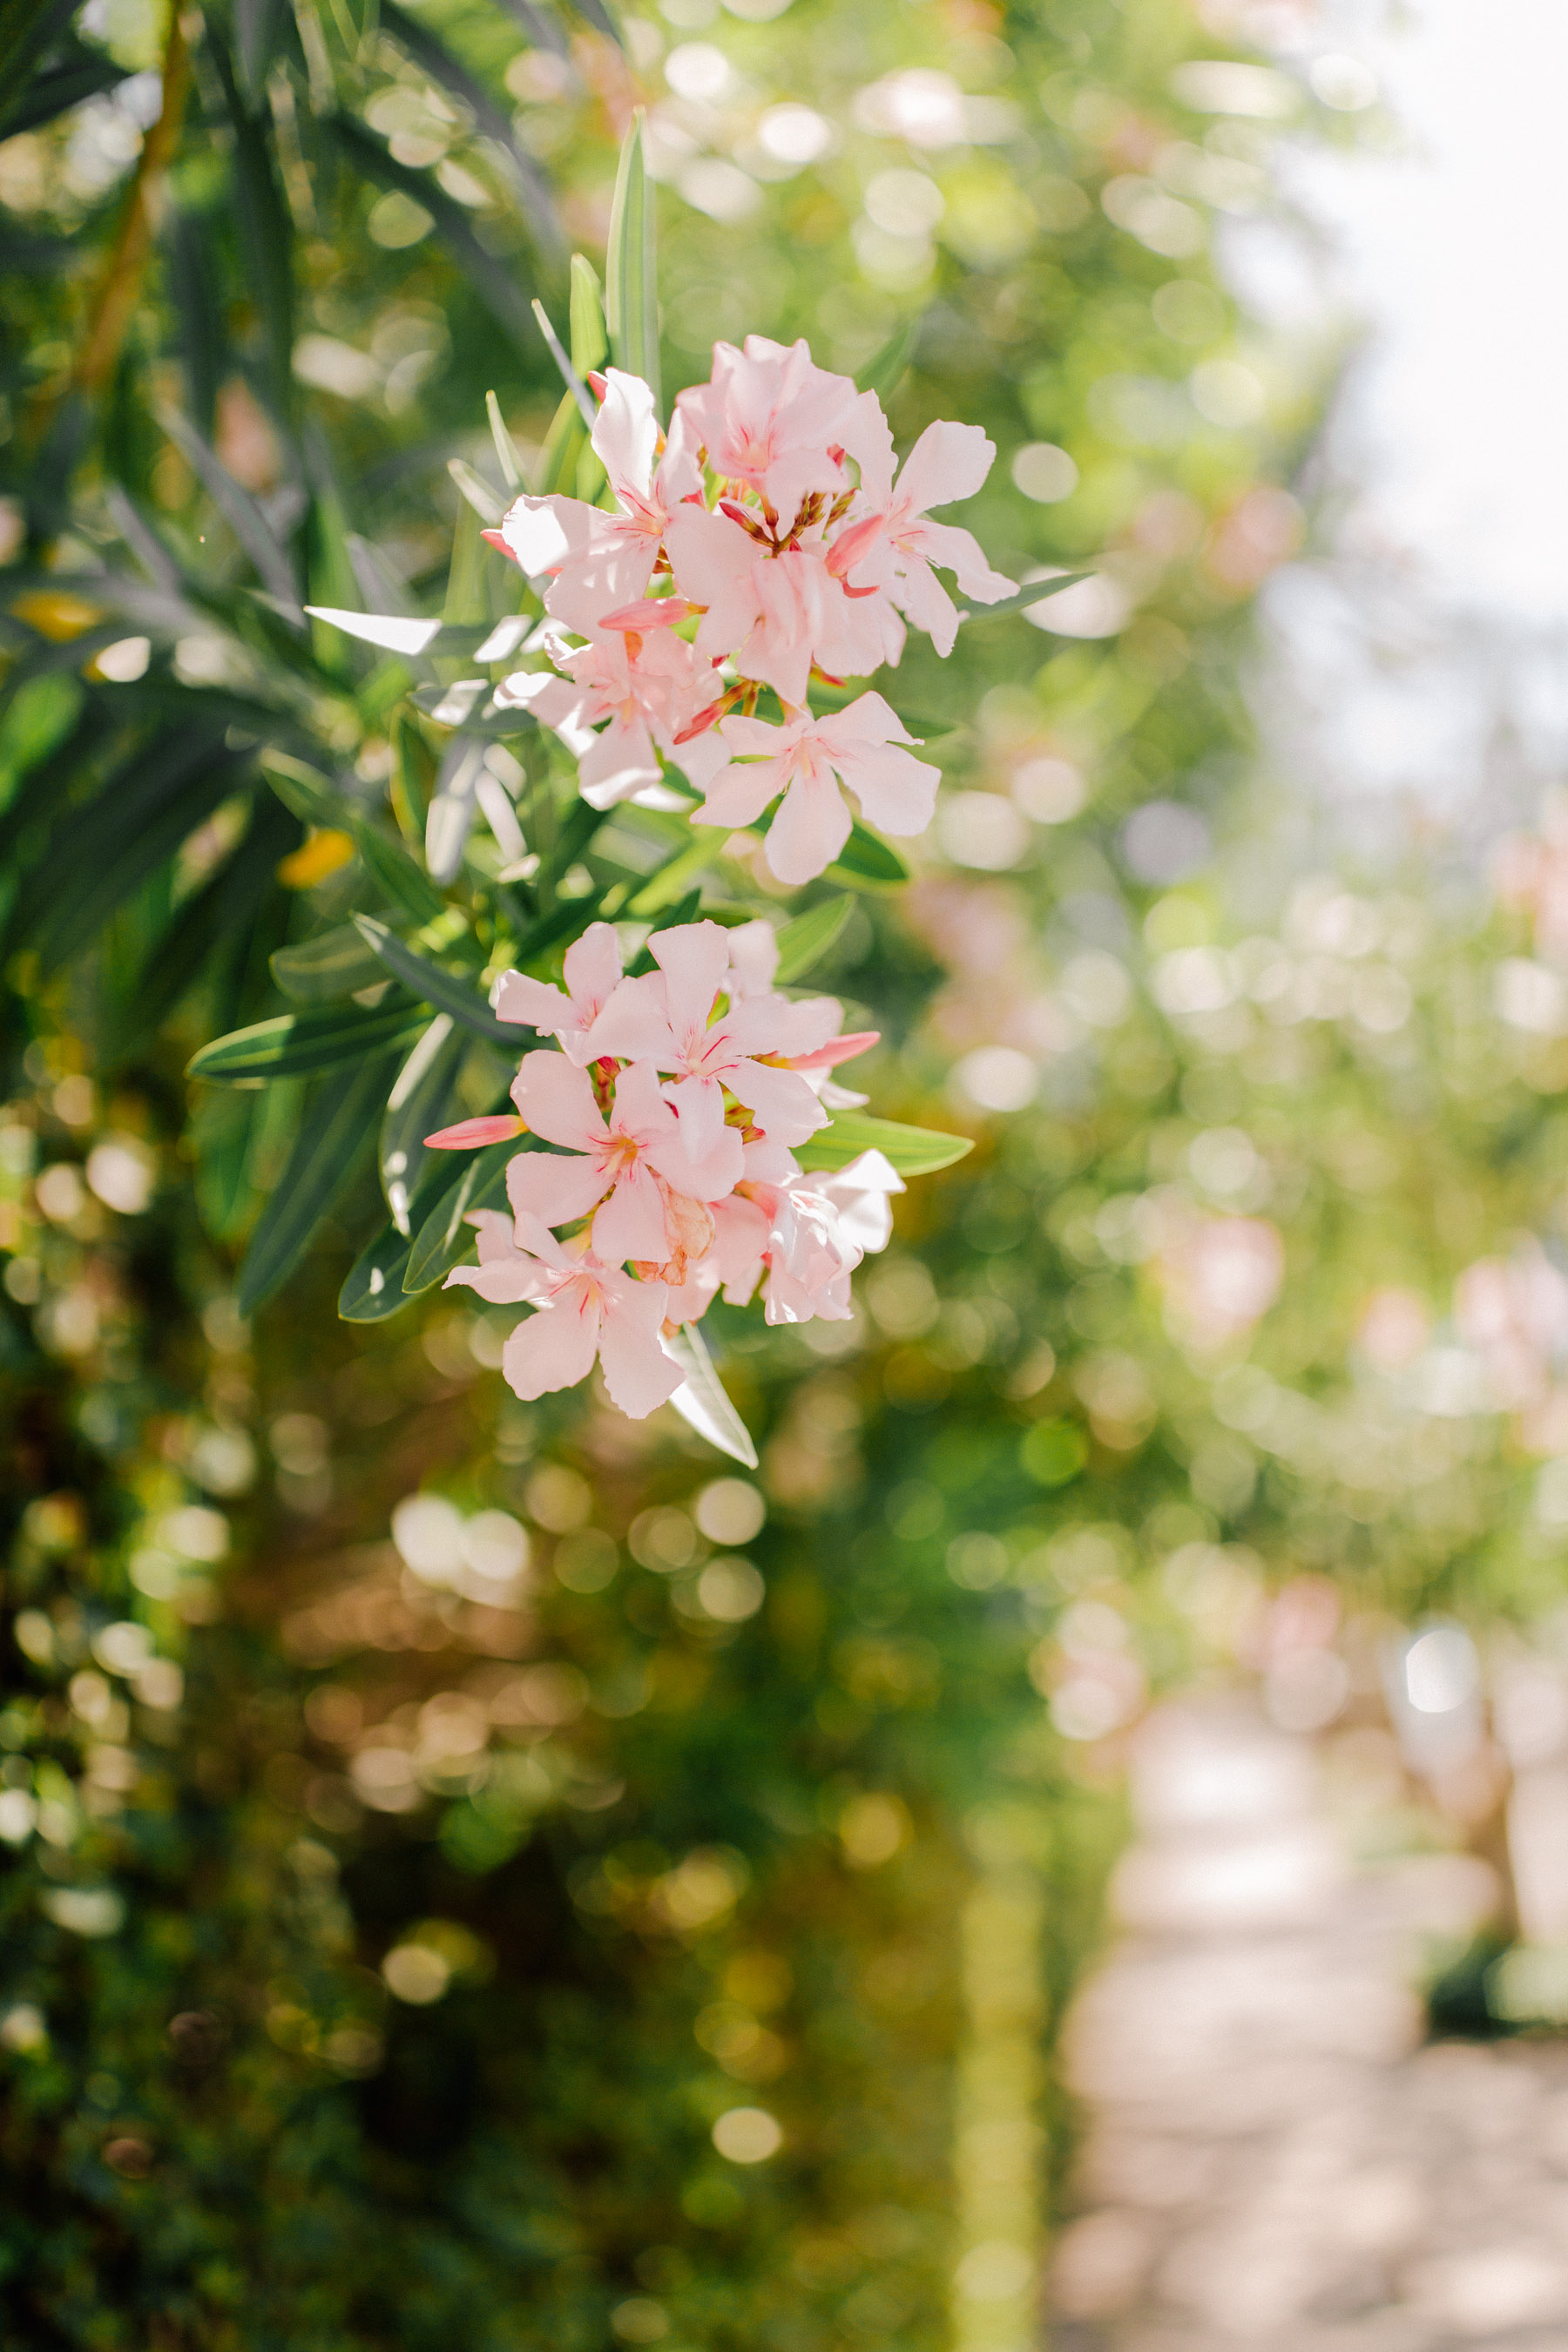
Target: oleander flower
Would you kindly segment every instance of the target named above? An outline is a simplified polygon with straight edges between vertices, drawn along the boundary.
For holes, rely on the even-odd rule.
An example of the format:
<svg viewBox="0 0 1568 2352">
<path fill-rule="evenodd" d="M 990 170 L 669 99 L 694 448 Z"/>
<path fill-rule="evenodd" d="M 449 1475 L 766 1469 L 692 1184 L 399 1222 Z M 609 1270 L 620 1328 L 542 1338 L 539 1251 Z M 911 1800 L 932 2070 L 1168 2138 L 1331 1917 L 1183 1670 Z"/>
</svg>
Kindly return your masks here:
<svg viewBox="0 0 1568 2352">
<path fill-rule="evenodd" d="M 818 875 L 837 856 L 849 835 L 853 818 L 839 786 L 853 790 L 868 822 L 892 835 L 910 835 L 924 831 L 933 813 L 940 771 L 900 747 L 916 743 L 882 697 L 872 690 L 838 712 L 819 718 L 800 710 L 780 727 L 735 715 L 720 721 L 720 735 L 732 759 L 707 782 L 705 803 L 693 814 L 693 822 L 739 828 L 752 824 L 781 793 L 784 797 L 766 836 L 766 858 L 773 872 L 788 884 L 802 884 Z"/>
<path fill-rule="evenodd" d="M 514 1213 L 554 1228 L 591 1216 L 592 1248 L 605 1265 L 633 1261 L 661 1265 L 681 1255 L 686 1246 L 683 1212 L 666 1209 L 670 1194 L 705 1202 L 728 1194 L 742 1169 L 742 1142 L 733 1129 L 721 1127 L 713 1146 L 699 1161 L 689 1153 L 675 1111 L 661 1091 L 656 1070 L 647 1063 L 631 1063 L 608 1081 L 609 1101 L 602 1110 L 592 1078 L 563 1054 L 538 1050 L 524 1056 L 511 1091 L 520 1113 L 534 1134 L 563 1150 L 520 1154 L 508 1168 L 508 1192 Z"/>
<path fill-rule="evenodd" d="M 685 1375 L 660 1342 L 668 1294 L 663 1281 L 644 1281 L 595 1255 L 584 1239 L 563 1244 L 536 1219 L 524 1213 L 515 1221 L 494 1212 L 477 1212 L 470 1220 L 479 1233 L 479 1264 L 453 1267 L 445 1285 L 467 1286 L 492 1304 L 531 1303 L 535 1311 L 514 1328 L 503 1347 L 501 1371 L 515 1393 L 525 1401 L 579 1383 L 599 1362 L 611 1400 L 631 1418 L 644 1418 L 674 1393 Z"/>
<path fill-rule="evenodd" d="M 858 404 L 849 443 L 860 468 L 860 485 L 850 521 L 834 542 L 826 565 L 858 592 L 871 587 L 884 592 L 914 625 L 928 633 L 941 656 L 951 654 L 958 628 L 959 612 L 931 568 L 937 564 L 954 572 L 961 593 L 981 603 L 994 603 L 1016 593 L 1017 584 L 992 569 L 972 532 L 931 520 L 926 509 L 972 497 L 982 488 L 994 457 L 994 446 L 981 428 L 959 423 L 935 421 L 921 434 L 895 480 L 891 430 L 875 395 L 865 394 Z"/>
</svg>

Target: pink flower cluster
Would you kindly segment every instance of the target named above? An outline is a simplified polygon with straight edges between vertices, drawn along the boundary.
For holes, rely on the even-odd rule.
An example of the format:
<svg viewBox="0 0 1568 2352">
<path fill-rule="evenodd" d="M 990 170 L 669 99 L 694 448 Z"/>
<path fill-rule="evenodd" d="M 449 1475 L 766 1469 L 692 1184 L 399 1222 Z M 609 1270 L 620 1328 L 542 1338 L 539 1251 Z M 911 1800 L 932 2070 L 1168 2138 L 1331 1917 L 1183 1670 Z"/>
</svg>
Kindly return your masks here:
<svg viewBox="0 0 1568 2352">
<path fill-rule="evenodd" d="M 519 1117 L 470 1120 L 426 1139 L 437 1148 L 462 1149 L 526 1130 L 552 1149 L 519 1152 L 506 1171 L 511 1215 L 479 1212 L 479 1264 L 456 1267 L 447 1277 L 494 1303 L 531 1303 L 535 1310 L 507 1339 L 501 1369 L 523 1399 L 579 1382 L 599 1360 L 612 1401 L 639 1419 L 668 1398 L 686 1377 L 660 1335 L 700 1318 L 720 1289 L 731 1303 L 746 1304 L 761 1286 L 769 1323 L 849 1318 L 849 1275 L 867 1251 L 883 1248 L 890 1234 L 890 1195 L 904 1188 L 885 1157 L 869 1150 L 834 1175 L 803 1173 L 791 1152 L 827 1121 L 830 1109 L 862 1101 L 834 1085 L 832 1068 L 877 1042 L 875 1033 L 839 1034 L 843 1009 L 831 997 L 791 1001 L 771 986 L 777 951 L 772 927 L 759 921 L 732 931 L 704 920 L 653 935 L 654 972 L 627 977 L 614 927 L 595 922 L 565 954 L 563 989 L 509 971 L 496 986 L 497 1014 L 554 1037 L 557 1048 L 525 1053 L 511 1091 Z"/>
<path fill-rule="evenodd" d="M 814 364 L 805 341 L 788 347 L 752 335 L 742 349 L 717 344 L 710 381 L 679 394 L 668 438 L 660 431 L 649 386 L 613 368 L 594 382 L 601 402 L 592 437 L 616 503 L 613 509 L 563 496 L 519 498 L 489 539 L 542 584 L 548 622 L 542 640 L 555 671 L 518 673 L 498 688 L 497 701 L 530 709 L 579 757 L 582 795 L 600 808 L 626 799 L 683 806 L 662 779 L 668 760 L 705 796 L 692 821 L 741 828 L 781 803 L 765 844 L 769 866 L 789 885 L 812 879 L 839 855 L 851 826 L 847 787 L 869 824 L 900 836 L 921 833 L 932 814 L 939 771 L 911 756 L 912 739 L 881 696 L 868 691 L 830 715 L 812 716 L 806 698 L 813 676 L 833 687 L 900 661 L 909 622 L 950 653 L 961 616 L 932 567 L 952 571 L 964 597 L 992 604 L 1015 592 L 966 530 L 930 520 L 928 509 L 973 495 L 985 480 L 995 449 L 980 427 L 944 422 L 930 425 L 898 471 L 889 428 L 877 396 Z M 782 725 L 755 717 L 762 688 L 782 705 Z"/>
</svg>

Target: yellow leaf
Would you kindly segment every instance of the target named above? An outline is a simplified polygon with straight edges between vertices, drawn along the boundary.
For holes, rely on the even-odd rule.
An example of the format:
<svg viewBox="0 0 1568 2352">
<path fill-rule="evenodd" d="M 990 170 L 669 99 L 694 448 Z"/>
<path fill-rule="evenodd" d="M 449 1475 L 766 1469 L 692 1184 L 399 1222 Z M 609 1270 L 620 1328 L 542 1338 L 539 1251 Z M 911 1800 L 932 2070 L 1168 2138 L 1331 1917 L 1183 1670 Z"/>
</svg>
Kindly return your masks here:
<svg viewBox="0 0 1568 2352">
<path fill-rule="evenodd" d="M 350 835 L 341 830 L 326 828 L 313 831 L 306 842 L 282 860 L 277 868 L 278 877 L 289 888 L 302 889 L 315 886 L 351 860 L 354 855 L 354 845 Z"/>
</svg>

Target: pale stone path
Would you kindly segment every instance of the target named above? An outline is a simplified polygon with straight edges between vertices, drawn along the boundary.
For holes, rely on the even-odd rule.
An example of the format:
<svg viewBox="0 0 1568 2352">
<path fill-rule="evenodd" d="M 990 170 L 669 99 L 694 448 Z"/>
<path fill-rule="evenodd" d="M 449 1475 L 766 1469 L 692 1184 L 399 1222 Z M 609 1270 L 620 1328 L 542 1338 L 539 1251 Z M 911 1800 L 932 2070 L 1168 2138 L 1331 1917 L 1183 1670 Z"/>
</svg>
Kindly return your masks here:
<svg viewBox="0 0 1568 2352">
<path fill-rule="evenodd" d="M 1485 1901 L 1484 1866 L 1440 1853 L 1357 1871 L 1323 1797 L 1310 1744 L 1269 1731 L 1238 1702 L 1163 1708 L 1146 1726 L 1136 1765 L 1139 1842 L 1121 1864 L 1115 1891 L 1122 1937 L 1079 2000 L 1068 2032 L 1068 2071 L 1087 2123 L 1072 2220 L 1058 2242 L 1049 2295 L 1051 2352 L 1568 2352 L 1568 2043 L 1426 2044 L 1413 1984 L 1424 1937 L 1464 1931 Z"/>
</svg>

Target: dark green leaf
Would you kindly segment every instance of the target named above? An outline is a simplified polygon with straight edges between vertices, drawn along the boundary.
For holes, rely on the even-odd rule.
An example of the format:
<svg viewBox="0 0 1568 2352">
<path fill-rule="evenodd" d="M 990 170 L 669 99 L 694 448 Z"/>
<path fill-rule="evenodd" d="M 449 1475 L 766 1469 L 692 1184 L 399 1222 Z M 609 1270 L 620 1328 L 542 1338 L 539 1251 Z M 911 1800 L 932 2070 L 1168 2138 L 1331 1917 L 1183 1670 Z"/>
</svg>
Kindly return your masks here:
<svg viewBox="0 0 1568 2352">
<path fill-rule="evenodd" d="M 431 1154 L 425 1150 L 424 1136 L 447 1124 L 460 1072 L 470 1050 L 468 1035 L 444 1013 L 432 1023 L 412 1050 L 389 1095 L 381 1129 L 378 1160 L 383 1190 L 395 1223 L 405 1233 L 411 1232 L 410 1205 Z"/>
<path fill-rule="evenodd" d="M 396 937 L 385 925 L 364 914 L 352 919 L 361 937 L 391 972 L 432 1008 L 449 1014 L 470 1032 L 494 1043 L 514 1048 L 528 1034 L 513 1024 L 501 1023 L 465 978 L 445 970 Z"/>
<path fill-rule="evenodd" d="M 622 147 L 607 242 L 606 311 L 611 346 L 617 367 L 647 382 L 653 391 L 656 412 L 661 411 L 654 197 L 646 172 L 643 147 L 643 113 L 637 110 Z"/>
<path fill-rule="evenodd" d="M 184 375 L 186 408 L 196 428 L 210 440 L 218 389 L 225 373 L 228 338 L 213 264 L 211 220 L 177 203 L 171 206 L 164 232 L 167 281 L 178 323 L 178 354 Z"/>
<path fill-rule="evenodd" d="M 445 912 L 446 901 L 406 849 L 375 824 L 362 819 L 353 824 L 353 835 L 360 854 L 372 877 L 389 900 L 402 908 L 421 926 Z"/>
<path fill-rule="evenodd" d="M 147 1035 L 184 995 L 203 971 L 226 946 L 250 934 L 258 909 L 276 885 L 276 866 L 300 840 L 299 822 L 268 793 L 257 794 L 247 832 L 226 860 L 178 909 L 167 932 L 148 958 L 129 997 L 120 1026 L 121 1048 Z"/>
<path fill-rule="evenodd" d="M 829 871 L 879 884 L 897 884 L 909 880 L 910 869 L 899 854 L 858 819 L 855 821 L 847 841 Z"/>
<path fill-rule="evenodd" d="M 347 1082 L 332 1081 L 318 1088 L 310 1103 L 284 1174 L 263 1209 L 237 1276 L 237 1296 L 240 1313 L 249 1316 L 274 1293 L 297 1266 L 315 1233 L 353 1175 L 372 1138 L 395 1067 L 394 1057 L 381 1053 L 363 1062 Z"/>
<path fill-rule="evenodd" d="M 960 621 L 973 621 L 1023 613 L 1046 599 L 1096 575 L 1090 572 L 1076 572 L 1047 578 L 1026 585 L 1015 595 L 988 605 L 979 604 L 960 611 Z"/>
<path fill-rule="evenodd" d="M 278 950 L 269 960 L 272 975 L 280 992 L 296 1003 L 313 1003 L 345 997 L 384 981 L 384 968 L 351 923 L 337 926 L 307 941 Z"/>
<path fill-rule="evenodd" d="M 202 1047 L 188 1065 L 187 1075 L 216 1083 L 233 1084 L 247 1080 L 268 1081 L 284 1076 L 307 1074 L 381 1054 L 386 1048 L 405 1044 L 425 1024 L 425 1013 L 402 996 L 373 1009 L 353 1006 L 277 1017 L 234 1032 Z"/>
<path fill-rule="evenodd" d="M 262 103 L 268 74 L 281 48 L 288 20 L 288 0 L 233 0 L 240 70 L 245 90 L 253 109 Z"/>
<path fill-rule="evenodd" d="M 596 919 L 605 892 L 596 890 L 583 899 L 563 901 L 521 934 L 513 950 L 516 968 L 525 970 L 540 961 L 556 949 L 573 941 Z"/>
<path fill-rule="evenodd" d="M 805 1170 L 831 1171 L 841 1169 L 866 1150 L 879 1150 L 900 1174 L 911 1175 L 931 1172 L 961 1160 L 974 1148 L 970 1139 L 938 1130 L 929 1130 L 867 1116 L 858 1110 L 838 1113 L 828 1125 L 795 1150 L 797 1159 Z"/>
<path fill-rule="evenodd" d="M 52 830 L 47 854 L 30 879 L 26 898 L 14 912 L 6 946 L 36 946 L 45 971 L 54 971 L 86 946 L 118 906 L 168 858 L 220 803 L 239 789 L 254 772 L 249 752 L 229 752 L 209 729 L 200 726 L 172 731 L 125 763 L 92 801 L 62 815 Z"/>
<path fill-rule="evenodd" d="M 806 971 L 824 955 L 838 937 L 855 908 L 853 898 L 838 897 L 824 900 L 805 913 L 781 927 L 777 935 L 778 961 L 774 976 L 777 984 L 790 983 Z"/>
<path fill-rule="evenodd" d="M 204 18 L 204 46 L 216 70 L 233 128 L 232 165 L 236 223 L 244 257 L 247 295 L 259 315 L 265 338 L 268 385 L 276 415 L 285 422 L 294 414 L 295 390 L 292 368 L 295 312 L 292 258 L 295 248 L 293 226 L 279 186 L 271 122 L 263 100 L 254 108 L 247 105 L 237 81 L 229 55 L 213 16 Z"/>
<path fill-rule="evenodd" d="M 355 1323 L 377 1322 L 409 1306 L 410 1296 L 402 1286 L 410 1246 L 408 1240 L 390 1220 L 363 1249 L 344 1281 L 337 1302 L 340 1318 Z"/>
<path fill-rule="evenodd" d="M 0 139 L 6 140 L 54 120 L 57 116 L 125 80 L 128 69 L 100 53 L 93 54 L 73 40 L 63 57 L 47 70 L 37 75 L 0 115 Z"/>
<path fill-rule="evenodd" d="M 474 1239 L 473 1230 L 464 1222 L 470 1213 L 482 1209 L 505 1210 L 508 1204 L 505 1180 L 509 1161 L 531 1145 L 532 1138 L 526 1137 L 493 1144 L 472 1155 L 416 1227 L 403 1278 L 405 1289 L 412 1294 L 431 1287 L 465 1256 Z"/>
</svg>

